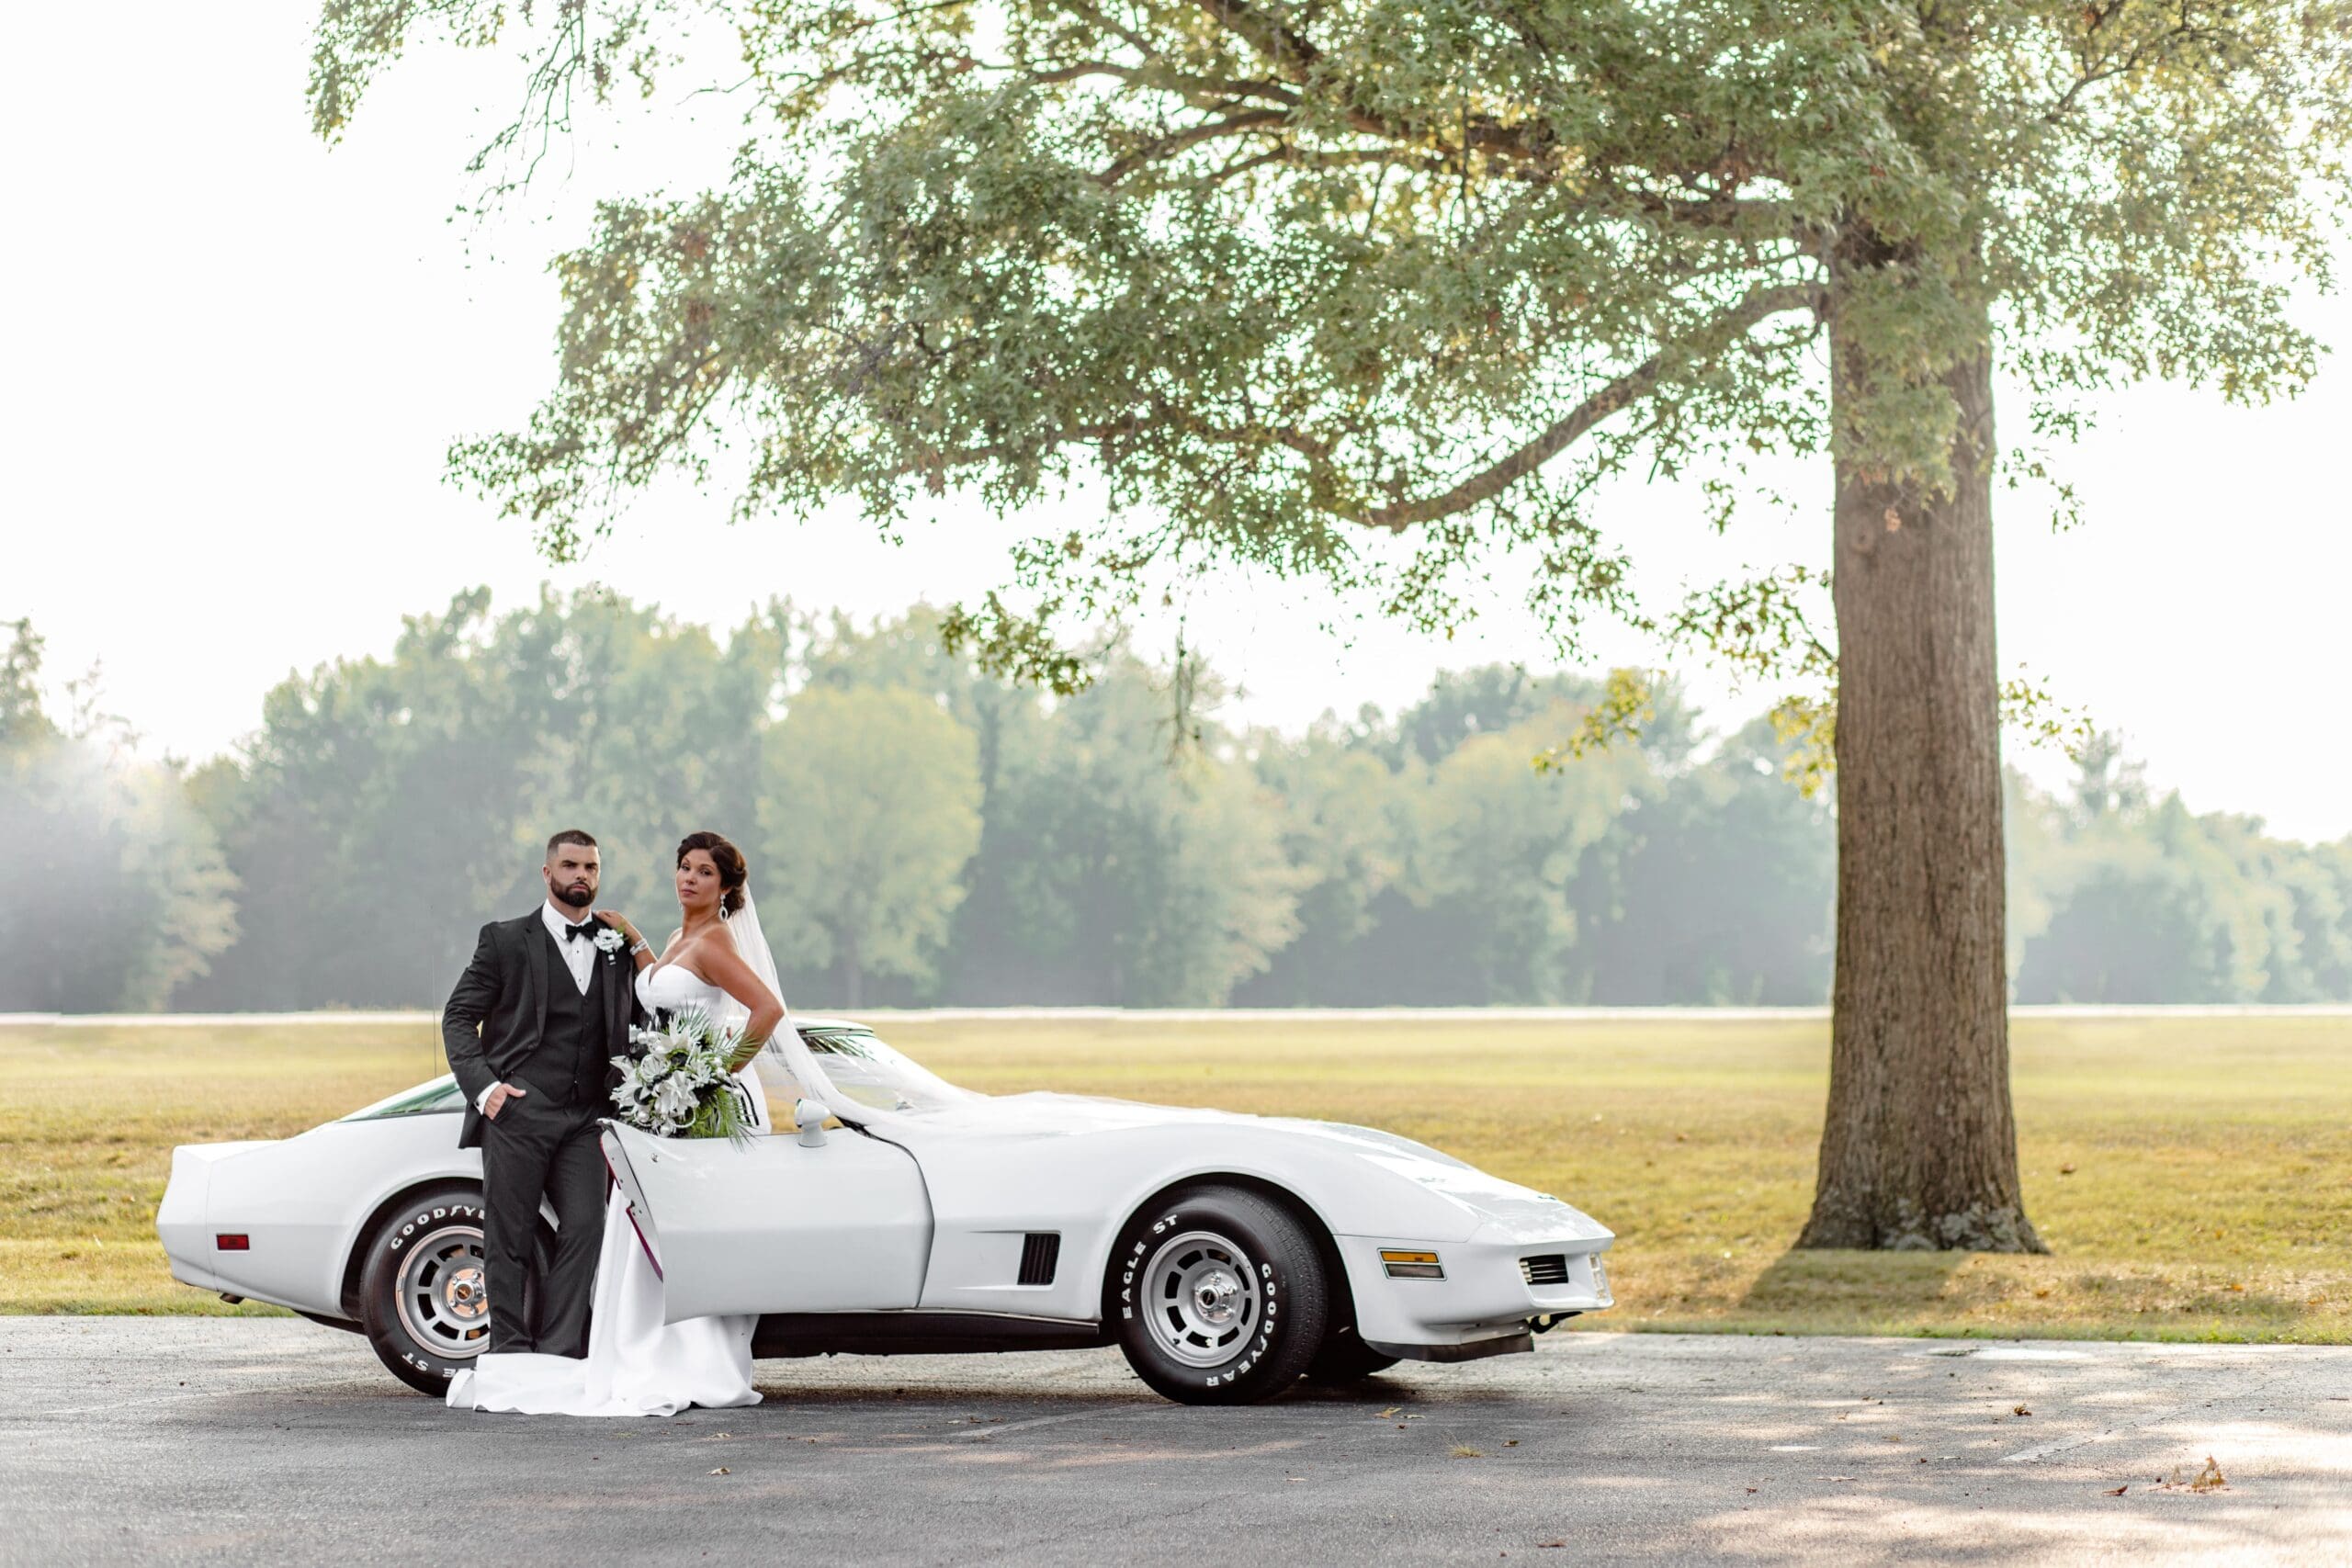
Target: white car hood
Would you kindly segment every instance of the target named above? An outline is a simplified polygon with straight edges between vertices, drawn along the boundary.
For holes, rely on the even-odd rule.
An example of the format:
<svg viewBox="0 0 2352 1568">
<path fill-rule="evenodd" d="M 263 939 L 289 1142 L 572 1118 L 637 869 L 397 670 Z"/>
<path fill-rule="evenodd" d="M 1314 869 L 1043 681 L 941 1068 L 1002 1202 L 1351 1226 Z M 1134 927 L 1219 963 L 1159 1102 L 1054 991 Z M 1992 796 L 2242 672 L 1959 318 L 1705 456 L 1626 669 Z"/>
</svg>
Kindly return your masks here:
<svg viewBox="0 0 2352 1568">
<path fill-rule="evenodd" d="M 1113 1099 L 1039 1091 L 1008 1096 L 977 1096 L 966 1105 L 900 1121 L 899 1127 L 1001 1137 L 1075 1136 L 1175 1126 L 1217 1125 L 1303 1142 L 1329 1156 L 1357 1158 L 1473 1215 L 1483 1237 L 1497 1240 L 1562 1241 L 1613 1239 L 1612 1233 L 1573 1207 L 1547 1194 L 1489 1175 L 1437 1149 L 1378 1129 L 1307 1119 L 1266 1117 L 1206 1109 L 1169 1107 Z"/>
</svg>

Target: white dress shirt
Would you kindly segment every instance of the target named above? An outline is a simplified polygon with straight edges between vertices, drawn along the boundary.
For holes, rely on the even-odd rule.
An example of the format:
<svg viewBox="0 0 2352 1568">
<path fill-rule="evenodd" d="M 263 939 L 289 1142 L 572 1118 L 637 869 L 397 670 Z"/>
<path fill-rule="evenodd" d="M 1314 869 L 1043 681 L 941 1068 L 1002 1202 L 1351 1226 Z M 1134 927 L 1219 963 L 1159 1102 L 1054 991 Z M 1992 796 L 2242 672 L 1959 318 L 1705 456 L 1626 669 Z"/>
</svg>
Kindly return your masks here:
<svg viewBox="0 0 2352 1568">
<path fill-rule="evenodd" d="M 580 993 L 584 996 L 589 988 L 598 953 L 592 940 L 566 937 L 567 929 L 593 919 L 593 914 L 574 919 L 549 899 L 543 902 L 541 912 L 543 922 L 566 963 Z M 477 1099 L 476 1110 L 485 1111 L 489 1094 L 501 1085 L 493 1081 Z"/>
<path fill-rule="evenodd" d="M 567 937 L 567 929 L 593 920 L 593 914 L 574 919 L 550 901 L 543 902 L 541 912 L 544 923 L 570 968 L 579 992 L 584 996 L 589 988 L 597 954 L 592 940 Z"/>
</svg>

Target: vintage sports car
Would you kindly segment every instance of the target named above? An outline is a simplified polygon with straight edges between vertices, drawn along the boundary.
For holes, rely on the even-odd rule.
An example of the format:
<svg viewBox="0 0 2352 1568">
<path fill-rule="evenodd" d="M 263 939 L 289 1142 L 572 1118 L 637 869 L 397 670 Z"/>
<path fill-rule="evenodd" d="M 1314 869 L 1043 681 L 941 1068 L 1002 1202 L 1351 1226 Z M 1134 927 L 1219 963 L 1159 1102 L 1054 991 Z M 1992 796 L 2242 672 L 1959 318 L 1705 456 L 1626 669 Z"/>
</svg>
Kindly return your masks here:
<svg viewBox="0 0 2352 1568">
<path fill-rule="evenodd" d="M 1060 1348 L 1119 1344 L 1142 1381 L 1170 1398 L 1202 1404 L 1265 1399 L 1304 1378 L 1339 1382 L 1408 1359 L 1456 1360 L 1532 1348 L 1532 1334 L 1611 1303 L 1602 1260 L 1612 1234 L 1559 1199 L 1498 1179 L 1427 1146 L 1367 1128 L 1041 1093 L 990 1097 L 948 1085 L 853 1021 L 803 1019 L 783 1043 L 795 1083 L 770 1086 L 780 1130 L 745 1142 L 663 1139 L 608 1122 L 603 1147 L 675 1319 L 716 1313 L 758 1313 L 758 1357 Z M 437 1393 L 487 1337 L 478 1152 L 457 1147 L 458 1089 L 446 1077 L 287 1140 L 180 1146 L 156 1224 L 176 1280 L 225 1295 L 281 1304 L 322 1323 L 363 1332 L 396 1376 Z"/>
</svg>

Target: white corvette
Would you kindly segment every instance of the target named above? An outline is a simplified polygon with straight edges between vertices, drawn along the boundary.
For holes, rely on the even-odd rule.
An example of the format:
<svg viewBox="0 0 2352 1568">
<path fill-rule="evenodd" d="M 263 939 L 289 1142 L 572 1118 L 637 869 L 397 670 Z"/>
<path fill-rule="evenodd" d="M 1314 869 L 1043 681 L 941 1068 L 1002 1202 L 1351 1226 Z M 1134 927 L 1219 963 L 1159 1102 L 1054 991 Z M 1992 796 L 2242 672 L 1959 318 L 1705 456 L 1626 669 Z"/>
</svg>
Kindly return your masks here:
<svg viewBox="0 0 2352 1568">
<path fill-rule="evenodd" d="M 603 1146 L 643 1245 L 663 1278 L 669 1316 L 758 1313 L 757 1356 L 1003 1350 L 1119 1345 L 1145 1382 L 1190 1404 L 1270 1398 L 1299 1378 L 1344 1382 L 1407 1359 L 1456 1360 L 1532 1348 L 1532 1334 L 1611 1303 L 1602 1259 L 1612 1233 L 1559 1200 L 1491 1177 L 1425 1145 L 1364 1128 L 1041 1093 L 990 1097 L 949 1086 L 851 1021 L 803 1019 L 785 1048 L 803 1099 L 775 1096 L 785 1129 L 747 1142 L 662 1139 L 608 1122 Z M 418 1389 L 436 1393 L 487 1338 L 478 1152 L 457 1148 L 458 1089 L 447 1077 L 286 1140 L 180 1146 L 156 1224 L 176 1280 L 236 1299 L 262 1300 L 368 1336 L 390 1370 Z"/>
</svg>

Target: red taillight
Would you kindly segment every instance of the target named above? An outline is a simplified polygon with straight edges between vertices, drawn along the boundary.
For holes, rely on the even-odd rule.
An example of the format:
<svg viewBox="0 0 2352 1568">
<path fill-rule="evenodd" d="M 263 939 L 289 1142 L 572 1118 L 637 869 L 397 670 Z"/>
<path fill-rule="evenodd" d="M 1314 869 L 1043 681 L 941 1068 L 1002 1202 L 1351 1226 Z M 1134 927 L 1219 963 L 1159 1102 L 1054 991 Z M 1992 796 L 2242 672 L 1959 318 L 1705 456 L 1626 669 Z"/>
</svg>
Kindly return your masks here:
<svg viewBox="0 0 2352 1568">
<path fill-rule="evenodd" d="M 216 1237 L 216 1249 L 222 1251 L 244 1251 L 250 1249 L 249 1236 L 243 1234 L 218 1234 Z"/>
</svg>

